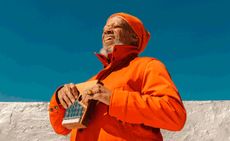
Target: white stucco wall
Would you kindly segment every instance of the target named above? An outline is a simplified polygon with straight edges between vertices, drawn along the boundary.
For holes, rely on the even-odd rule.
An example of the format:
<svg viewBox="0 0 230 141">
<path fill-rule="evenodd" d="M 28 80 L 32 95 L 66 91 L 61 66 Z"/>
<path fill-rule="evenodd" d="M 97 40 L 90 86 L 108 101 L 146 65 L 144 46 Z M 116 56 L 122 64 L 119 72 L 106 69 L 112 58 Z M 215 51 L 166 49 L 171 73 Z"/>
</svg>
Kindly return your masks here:
<svg viewBox="0 0 230 141">
<path fill-rule="evenodd" d="M 70 137 L 61 136 L 54 133 L 51 127 L 49 122 L 47 109 L 48 103 L 41 102 L 37 103 L 33 103 L 7 102 L 0 102 L 0 141 L 68 141 Z M 230 141 L 230 101 L 186 101 L 184 102 L 187 112 L 187 121 L 185 126 L 182 131 L 178 132 L 174 132 L 162 131 L 164 137 L 164 141 Z"/>
</svg>

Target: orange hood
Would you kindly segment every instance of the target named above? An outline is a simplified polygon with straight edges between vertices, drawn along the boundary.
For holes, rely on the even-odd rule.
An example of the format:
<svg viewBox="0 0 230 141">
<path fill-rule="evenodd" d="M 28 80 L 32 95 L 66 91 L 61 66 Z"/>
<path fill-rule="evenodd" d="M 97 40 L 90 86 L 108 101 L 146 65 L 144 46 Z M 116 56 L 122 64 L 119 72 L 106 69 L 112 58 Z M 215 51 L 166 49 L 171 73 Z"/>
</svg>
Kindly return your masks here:
<svg viewBox="0 0 230 141">
<path fill-rule="evenodd" d="M 139 19 L 136 17 L 126 13 L 116 13 L 112 15 L 107 19 L 111 19 L 109 18 L 116 16 L 120 17 L 124 20 L 130 25 L 133 30 L 137 35 L 139 39 L 139 43 L 138 47 L 139 53 L 143 51 L 144 51 L 144 50 L 147 45 L 148 41 L 150 37 L 150 33 L 145 29 L 143 24 L 140 19 Z"/>
</svg>

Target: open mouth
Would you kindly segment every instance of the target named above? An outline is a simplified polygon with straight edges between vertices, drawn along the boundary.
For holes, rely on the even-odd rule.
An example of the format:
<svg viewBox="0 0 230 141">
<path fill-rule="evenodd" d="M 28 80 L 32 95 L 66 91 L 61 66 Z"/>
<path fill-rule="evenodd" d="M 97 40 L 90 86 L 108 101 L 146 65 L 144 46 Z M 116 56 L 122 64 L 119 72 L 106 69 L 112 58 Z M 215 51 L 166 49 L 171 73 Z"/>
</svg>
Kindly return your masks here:
<svg viewBox="0 0 230 141">
<path fill-rule="evenodd" d="M 111 36 L 105 36 L 104 39 L 105 41 L 110 40 L 111 40 L 115 37 Z"/>
<path fill-rule="evenodd" d="M 113 38 L 115 37 L 111 36 L 108 36 L 104 38 L 105 43 L 107 41 L 109 41 L 113 40 Z"/>
</svg>

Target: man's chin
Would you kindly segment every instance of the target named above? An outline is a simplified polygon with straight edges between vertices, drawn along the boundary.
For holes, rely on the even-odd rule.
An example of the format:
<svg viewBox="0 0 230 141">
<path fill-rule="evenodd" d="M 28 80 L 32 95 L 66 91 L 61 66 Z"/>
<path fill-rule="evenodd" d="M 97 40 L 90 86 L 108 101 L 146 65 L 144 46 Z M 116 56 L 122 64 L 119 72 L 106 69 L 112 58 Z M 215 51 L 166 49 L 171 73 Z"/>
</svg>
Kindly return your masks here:
<svg viewBox="0 0 230 141">
<path fill-rule="evenodd" d="M 112 53 L 113 49 L 113 47 L 103 47 L 102 49 L 101 47 L 100 54 L 101 54 L 107 57 L 109 53 Z"/>
<path fill-rule="evenodd" d="M 101 54 L 107 57 L 108 55 L 108 53 L 105 48 L 101 48 L 100 53 Z"/>
</svg>

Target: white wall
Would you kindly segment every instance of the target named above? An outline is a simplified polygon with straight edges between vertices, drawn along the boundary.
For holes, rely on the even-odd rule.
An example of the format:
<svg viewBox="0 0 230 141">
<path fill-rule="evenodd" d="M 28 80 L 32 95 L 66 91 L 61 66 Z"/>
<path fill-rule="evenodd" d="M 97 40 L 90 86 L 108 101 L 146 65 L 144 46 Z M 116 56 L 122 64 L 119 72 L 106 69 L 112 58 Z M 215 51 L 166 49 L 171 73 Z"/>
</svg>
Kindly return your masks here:
<svg viewBox="0 0 230 141">
<path fill-rule="evenodd" d="M 37 103 L 24 103 L 16 102 L 12 103 L 0 102 L 0 141 L 68 141 L 69 137 L 57 135 L 52 130 L 49 122 L 47 109 L 48 103 L 41 102 Z M 188 114 L 187 121 L 185 126 L 182 131 L 178 132 L 173 132 L 163 131 L 164 141 L 230 141 L 230 101 L 185 101 L 184 103 Z"/>
</svg>

